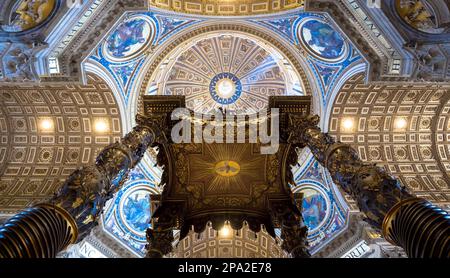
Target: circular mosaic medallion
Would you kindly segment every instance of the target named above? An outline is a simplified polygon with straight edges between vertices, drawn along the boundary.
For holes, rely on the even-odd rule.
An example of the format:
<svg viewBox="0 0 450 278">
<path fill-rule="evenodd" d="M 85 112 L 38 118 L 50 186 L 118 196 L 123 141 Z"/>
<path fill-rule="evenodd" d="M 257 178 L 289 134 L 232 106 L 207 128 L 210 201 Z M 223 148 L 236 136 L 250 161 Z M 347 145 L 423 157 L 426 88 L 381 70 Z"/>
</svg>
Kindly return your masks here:
<svg viewBox="0 0 450 278">
<path fill-rule="evenodd" d="M 307 187 L 308 188 L 303 188 L 299 191 L 303 194 L 302 209 L 302 213 L 304 220 L 305 224 L 309 229 L 310 232 L 313 231 L 322 226 L 326 219 L 327 215 L 328 204 L 327 200 L 322 193 L 315 189 Z"/>
<path fill-rule="evenodd" d="M 3 25 L 2 29 L 7 32 L 21 32 L 29 30 L 40 27 L 49 22 L 56 12 L 57 2 L 56 0 L 36 0 L 32 1 L 28 0 L 18 0 L 14 5 L 11 13 L 9 17 L 9 24 Z"/>
<path fill-rule="evenodd" d="M 152 20 L 146 17 L 140 16 L 136 16 L 128 19 L 119 25 L 107 39 L 104 46 L 104 53 L 107 58 L 114 61 L 122 61 L 131 59 L 141 54 L 154 39 L 156 27 Z"/>
<path fill-rule="evenodd" d="M 299 28 L 301 41 L 302 43 L 311 54 L 325 60 L 332 61 L 336 61 L 342 59 L 345 55 L 347 51 L 347 45 L 341 35 L 328 24 L 320 20 L 315 19 L 311 19 L 303 22 Z"/>
<path fill-rule="evenodd" d="M 224 105 L 228 105 L 236 102 L 240 98 L 242 91 L 242 86 L 241 82 L 238 77 L 231 73 L 219 73 L 211 80 L 209 88 L 211 96 L 217 103 Z"/>
<path fill-rule="evenodd" d="M 150 198 L 151 192 L 145 188 L 139 187 L 138 186 L 135 190 L 131 190 L 122 196 L 119 206 L 119 212 L 120 218 L 129 231 L 139 236 L 145 236 L 146 229 L 150 227 L 151 211 L 151 207 Z"/>
<path fill-rule="evenodd" d="M 440 34 L 446 32 L 446 28 L 438 28 L 437 18 L 435 14 L 428 1 L 420 0 L 412 0 L 408 1 L 396 0 L 395 5 L 397 12 L 401 19 L 411 27 L 417 30 L 425 33 L 434 34 Z"/>
</svg>

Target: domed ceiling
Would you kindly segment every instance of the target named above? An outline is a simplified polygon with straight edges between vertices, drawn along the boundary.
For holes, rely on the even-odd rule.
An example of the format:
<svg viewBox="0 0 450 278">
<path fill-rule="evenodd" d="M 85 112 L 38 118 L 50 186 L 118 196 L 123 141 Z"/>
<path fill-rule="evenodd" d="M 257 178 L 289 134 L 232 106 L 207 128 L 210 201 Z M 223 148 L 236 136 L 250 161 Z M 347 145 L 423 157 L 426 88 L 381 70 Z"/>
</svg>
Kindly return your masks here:
<svg viewBox="0 0 450 278">
<path fill-rule="evenodd" d="M 266 107 L 269 95 L 313 95 L 315 113 L 325 117 L 335 94 L 343 79 L 364 67 L 363 59 L 327 16 L 297 11 L 279 15 L 235 20 L 184 15 L 155 12 L 128 12 L 103 39 L 84 64 L 86 70 L 102 76 L 115 90 L 116 98 L 120 100 L 124 111 L 122 119 L 129 128 L 134 124 L 134 116 L 140 108 L 139 100 L 141 95 L 185 95 L 188 107 L 198 112 L 204 113 L 218 108 L 239 113 L 253 113 Z M 303 212 L 309 231 L 310 252 L 314 254 L 345 229 L 348 223 L 348 207 L 326 170 L 316 163 L 308 150 L 299 150 L 299 166 L 293 168 L 295 180 L 292 191 L 304 193 Z M 108 205 L 103 216 L 103 224 L 105 231 L 131 250 L 137 256 L 145 256 L 145 231 L 152 209 L 146 202 L 162 191 L 159 183 L 162 170 L 154 166 L 154 157 L 157 150 L 152 150 L 132 173 L 131 177 L 114 199 Z M 146 208 L 146 213 L 141 213 L 142 208 Z"/>
<path fill-rule="evenodd" d="M 185 95 L 187 107 L 197 112 L 205 113 L 220 108 L 233 111 L 239 114 L 251 114 L 267 107 L 269 95 L 284 95 L 290 92 L 298 94 L 303 94 L 299 79 L 294 72 L 282 64 L 282 56 L 278 53 L 271 53 L 259 42 L 238 34 L 229 33 L 217 35 L 210 38 L 196 40 L 176 58 L 172 66 L 165 75 L 162 86 L 162 93 L 170 95 Z"/>
</svg>

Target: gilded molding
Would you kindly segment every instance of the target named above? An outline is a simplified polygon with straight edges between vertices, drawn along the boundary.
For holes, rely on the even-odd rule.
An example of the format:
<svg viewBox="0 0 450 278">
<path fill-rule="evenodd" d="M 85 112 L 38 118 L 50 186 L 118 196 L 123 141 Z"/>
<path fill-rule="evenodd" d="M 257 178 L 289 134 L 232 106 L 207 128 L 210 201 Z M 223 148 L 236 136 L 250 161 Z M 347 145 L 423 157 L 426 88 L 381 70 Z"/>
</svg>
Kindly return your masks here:
<svg viewBox="0 0 450 278">
<path fill-rule="evenodd" d="M 304 3 L 304 0 L 242 0 L 238 1 L 234 0 L 230 1 L 210 0 L 148 0 L 149 6 L 163 9 L 176 12 L 201 15 L 220 16 L 248 16 L 264 14 L 268 14 L 280 12 L 302 7 Z"/>
</svg>

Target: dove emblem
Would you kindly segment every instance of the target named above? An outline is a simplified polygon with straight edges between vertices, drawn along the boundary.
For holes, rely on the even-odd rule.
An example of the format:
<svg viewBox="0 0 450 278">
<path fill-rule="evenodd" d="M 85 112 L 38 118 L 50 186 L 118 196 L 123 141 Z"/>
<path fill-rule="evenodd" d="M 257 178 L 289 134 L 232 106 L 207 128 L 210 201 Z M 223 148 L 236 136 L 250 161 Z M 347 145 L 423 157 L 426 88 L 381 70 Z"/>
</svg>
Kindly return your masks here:
<svg viewBox="0 0 450 278">
<path fill-rule="evenodd" d="M 217 174 L 224 177 L 232 177 L 237 175 L 240 171 L 240 166 L 237 162 L 228 160 L 223 160 L 225 161 L 221 161 L 216 164 L 215 169 L 216 174 Z"/>
</svg>

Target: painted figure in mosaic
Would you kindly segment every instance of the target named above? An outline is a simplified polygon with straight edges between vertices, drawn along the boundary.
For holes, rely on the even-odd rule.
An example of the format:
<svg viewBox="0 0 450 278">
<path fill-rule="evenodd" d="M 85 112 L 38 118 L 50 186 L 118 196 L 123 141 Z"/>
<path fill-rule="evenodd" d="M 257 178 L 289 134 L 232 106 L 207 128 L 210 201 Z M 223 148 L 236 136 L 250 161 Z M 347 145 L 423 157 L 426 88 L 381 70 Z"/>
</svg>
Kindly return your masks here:
<svg viewBox="0 0 450 278">
<path fill-rule="evenodd" d="M 141 231 L 145 231 L 148 227 L 148 223 L 150 222 L 150 195 L 146 195 L 145 198 L 140 198 L 139 193 L 128 197 L 126 205 L 124 207 L 124 213 L 128 222 L 137 230 Z"/>
<path fill-rule="evenodd" d="M 317 53 L 326 58 L 333 59 L 338 57 L 341 55 L 344 43 L 342 38 L 339 33 L 332 29 L 329 25 L 319 21 L 312 20 L 304 24 L 303 31 L 309 34 L 306 36 L 308 45 Z"/>
<path fill-rule="evenodd" d="M 116 31 L 112 34 L 108 40 L 108 50 L 116 57 L 122 57 L 126 56 L 131 49 L 131 47 L 137 44 L 141 44 L 145 43 L 146 39 L 144 35 L 145 21 L 140 19 L 139 19 L 126 22 L 119 26 Z"/>
<path fill-rule="evenodd" d="M 304 220 L 307 226 L 311 229 L 317 228 L 325 216 L 326 206 L 325 201 L 321 195 L 314 192 L 310 193 L 311 194 L 306 194 L 303 200 L 303 214 Z"/>
<path fill-rule="evenodd" d="M 434 17 L 426 7 L 421 0 L 401 0 L 397 2 L 397 10 L 401 18 L 412 27 L 418 30 L 429 33 L 440 33 L 442 30 L 435 27 Z"/>
<path fill-rule="evenodd" d="M 23 0 L 18 6 L 15 12 L 11 21 L 11 25 L 17 29 L 17 31 L 22 31 L 30 29 L 36 26 L 44 21 L 51 13 L 55 5 L 55 0 Z"/>
</svg>

